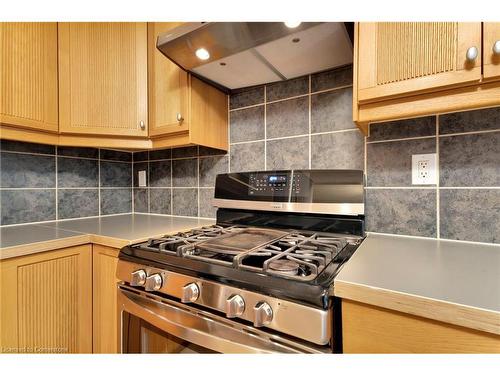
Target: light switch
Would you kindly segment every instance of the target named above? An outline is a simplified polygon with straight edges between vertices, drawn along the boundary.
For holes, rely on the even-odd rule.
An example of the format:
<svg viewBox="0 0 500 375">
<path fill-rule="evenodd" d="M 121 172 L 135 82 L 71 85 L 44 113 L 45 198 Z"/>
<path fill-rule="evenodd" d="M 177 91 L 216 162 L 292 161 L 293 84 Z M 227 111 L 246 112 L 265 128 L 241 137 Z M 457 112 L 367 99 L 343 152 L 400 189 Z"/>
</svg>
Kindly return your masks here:
<svg viewBox="0 0 500 375">
<path fill-rule="evenodd" d="M 142 170 L 138 171 L 138 183 L 139 187 L 146 187 L 146 170 Z"/>
</svg>

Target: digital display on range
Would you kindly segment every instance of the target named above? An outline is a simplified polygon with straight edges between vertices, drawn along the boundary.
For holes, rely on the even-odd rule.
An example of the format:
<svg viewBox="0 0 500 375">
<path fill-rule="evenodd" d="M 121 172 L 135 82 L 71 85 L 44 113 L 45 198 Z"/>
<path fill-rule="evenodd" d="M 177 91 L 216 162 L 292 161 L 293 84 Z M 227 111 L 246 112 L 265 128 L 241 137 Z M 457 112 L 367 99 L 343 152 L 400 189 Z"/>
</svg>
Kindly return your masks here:
<svg viewBox="0 0 500 375">
<path fill-rule="evenodd" d="M 287 176 L 285 175 L 272 175 L 268 176 L 268 182 L 271 183 L 286 183 L 287 179 Z"/>
</svg>

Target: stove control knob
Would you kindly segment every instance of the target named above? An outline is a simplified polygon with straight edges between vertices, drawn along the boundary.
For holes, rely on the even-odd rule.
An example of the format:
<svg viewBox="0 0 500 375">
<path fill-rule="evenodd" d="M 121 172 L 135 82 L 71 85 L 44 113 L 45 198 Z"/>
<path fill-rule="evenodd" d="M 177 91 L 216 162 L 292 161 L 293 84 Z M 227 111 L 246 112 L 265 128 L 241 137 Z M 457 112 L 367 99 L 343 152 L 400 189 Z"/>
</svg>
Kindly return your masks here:
<svg viewBox="0 0 500 375">
<path fill-rule="evenodd" d="M 161 275 L 156 273 L 151 275 L 146 278 L 145 285 L 145 290 L 148 291 L 156 291 L 160 289 L 162 285 L 163 281 L 162 277 Z"/>
<path fill-rule="evenodd" d="M 264 302 L 259 302 L 254 308 L 254 326 L 257 327 L 261 327 L 271 322 L 273 318 L 273 312 L 271 307 L 268 303 Z"/>
<path fill-rule="evenodd" d="M 198 285 L 195 283 L 189 283 L 183 287 L 182 292 L 181 302 L 186 303 L 194 302 L 198 299 L 200 292 Z"/>
<path fill-rule="evenodd" d="M 133 272 L 132 271 L 130 285 L 133 286 L 142 286 L 145 284 L 147 275 L 145 271 L 141 269 L 140 269 Z"/>
<path fill-rule="evenodd" d="M 243 298 L 239 295 L 231 295 L 226 301 L 226 316 L 229 318 L 234 318 L 242 315 L 245 309 L 245 303 Z"/>
</svg>

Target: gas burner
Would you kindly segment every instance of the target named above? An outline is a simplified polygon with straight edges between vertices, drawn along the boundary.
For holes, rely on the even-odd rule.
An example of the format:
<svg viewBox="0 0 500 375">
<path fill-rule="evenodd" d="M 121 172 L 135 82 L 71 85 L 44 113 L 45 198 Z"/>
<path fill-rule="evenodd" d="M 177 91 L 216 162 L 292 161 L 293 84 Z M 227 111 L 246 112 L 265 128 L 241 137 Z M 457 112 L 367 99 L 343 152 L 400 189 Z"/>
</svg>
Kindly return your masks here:
<svg viewBox="0 0 500 375">
<path fill-rule="evenodd" d="M 283 274 L 286 275 L 297 275 L 299 271 L 299 264 L 293 261 L 284 259 L 278 259 L 280 260 L 275 260 L 269 263 L 268 267 L 270 269 Z"/>
</svg>

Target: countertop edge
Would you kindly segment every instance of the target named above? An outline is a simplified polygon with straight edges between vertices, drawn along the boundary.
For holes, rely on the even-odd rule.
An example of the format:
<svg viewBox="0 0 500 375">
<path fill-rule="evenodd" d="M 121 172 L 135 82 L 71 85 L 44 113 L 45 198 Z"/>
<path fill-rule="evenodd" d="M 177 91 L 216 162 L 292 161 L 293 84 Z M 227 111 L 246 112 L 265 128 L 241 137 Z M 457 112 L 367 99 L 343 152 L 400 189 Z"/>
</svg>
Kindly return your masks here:
<svg viewBox="0 0 500 375">
<path fill-rule="evenodd" d="M 90 235 L 81 233 L 74 233 L 76 235 L 57 239 L 42 241 L 6 247 L 0 249 L 0 260 L 4 260 L 39 253 L 56 250 L 68 247 L 86 244 L 90 243 Z"/>
<path fill-rule="evenodd" d="M 334 294 L 336 297 L 343 298 L 380 307 L 443 322 L 490 333 L 500 335 L 500 312 L 473 307 L 411 294 L 379 288 L 367 285 L 338 280 L 334 285 Z"/>
</svg>

